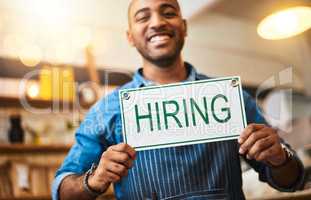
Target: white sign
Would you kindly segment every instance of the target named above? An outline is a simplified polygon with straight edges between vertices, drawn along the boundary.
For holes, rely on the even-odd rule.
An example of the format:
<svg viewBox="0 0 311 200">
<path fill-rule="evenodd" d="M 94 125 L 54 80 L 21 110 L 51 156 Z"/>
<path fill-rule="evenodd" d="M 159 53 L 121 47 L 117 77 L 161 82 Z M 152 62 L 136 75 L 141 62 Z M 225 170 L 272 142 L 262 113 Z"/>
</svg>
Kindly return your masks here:
<svg viewBox="0 0 311 200">
<path fill-rule="evenodd" d="M 236 139 L 246 126 L 246 121 L 242 89 L 240 77 L 226 77 L 224 78 L 212 79 L 174 84 L 120 90 L 119 94 L 120 100 L 123 135 L 124 142 L 130 145 L 138 151 L 143 150 L 194 144 Z"/>
</svg>

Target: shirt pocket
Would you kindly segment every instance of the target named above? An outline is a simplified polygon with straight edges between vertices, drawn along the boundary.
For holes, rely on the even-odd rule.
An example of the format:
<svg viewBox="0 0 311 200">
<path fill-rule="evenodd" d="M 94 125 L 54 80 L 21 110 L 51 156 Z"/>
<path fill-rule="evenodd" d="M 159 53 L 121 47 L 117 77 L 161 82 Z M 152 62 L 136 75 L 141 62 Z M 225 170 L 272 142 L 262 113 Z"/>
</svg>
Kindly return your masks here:
<svg viewBox="0 0 311 200">
<path fill-rule="evenodd" d="M 165 200 L 225 200 L 229 199 L 227 194 L 224 189 L 214 189 L 212 190 L 204 190 L 187 193 L 182 194 L 166 198 L 162 199 Z"/>
</svg>

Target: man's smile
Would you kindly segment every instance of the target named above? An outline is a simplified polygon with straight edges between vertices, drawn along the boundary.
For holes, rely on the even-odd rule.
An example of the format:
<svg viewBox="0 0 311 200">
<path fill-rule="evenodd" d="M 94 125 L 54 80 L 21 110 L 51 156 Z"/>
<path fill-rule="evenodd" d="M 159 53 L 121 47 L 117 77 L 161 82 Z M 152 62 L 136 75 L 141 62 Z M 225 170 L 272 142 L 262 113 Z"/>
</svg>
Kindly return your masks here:
<svg viewBox="0 0 311 200">
<path fill-rule="evenodd" d="M 173 35 L 174 34 L 166 33 L 157 33 L 152 35 L 148 38 L 148 42 L 152 43 L 151 44 L 156 46 L 168 44 L 167 43 L 172 39 Z"/>
</svg>

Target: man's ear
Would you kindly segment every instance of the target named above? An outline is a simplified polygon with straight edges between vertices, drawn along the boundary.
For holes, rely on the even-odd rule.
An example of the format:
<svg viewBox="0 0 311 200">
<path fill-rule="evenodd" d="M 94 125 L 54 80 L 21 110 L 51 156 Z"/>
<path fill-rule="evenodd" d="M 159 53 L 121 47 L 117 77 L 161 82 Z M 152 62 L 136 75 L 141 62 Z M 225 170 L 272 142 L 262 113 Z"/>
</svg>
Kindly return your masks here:
<svg viewBox="0 0 311 200">
<path fill-rule="evenodd" d="M 130 32 L 128 29 L 126 33 L 127 35 L 127 39 L 129 43 L 132 47 L 136 47 L 135 46 L 131 32 Z"/>
<path fill-rule="evenodd" d="M 183 19 L 184 26 L 185 30 L 185 36 L 188 36 L 188 29 L 187 24 L 187 20 Z"/>
</svg>

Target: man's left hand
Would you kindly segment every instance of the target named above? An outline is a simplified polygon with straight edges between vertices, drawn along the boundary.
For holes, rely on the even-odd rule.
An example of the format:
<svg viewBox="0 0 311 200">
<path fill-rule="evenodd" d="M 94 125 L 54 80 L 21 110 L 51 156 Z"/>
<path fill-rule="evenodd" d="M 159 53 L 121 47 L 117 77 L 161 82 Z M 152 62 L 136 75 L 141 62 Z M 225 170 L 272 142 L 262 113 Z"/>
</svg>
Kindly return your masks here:
<svg viewBox="0 0 311 200">
<path fill-rule="evenodd" d="M 242 132 L 238 141 L 240 145 L 239 154 L 246 155 L 247 159 L 254 159 L 257 161 L 264 162 L 276 167 L 282 165 L 286 160 L 286 154 L 282 147 L 280 142 L 280 138 L 275 129 L 262 124 L 250 124 Z"/>
</svg>

